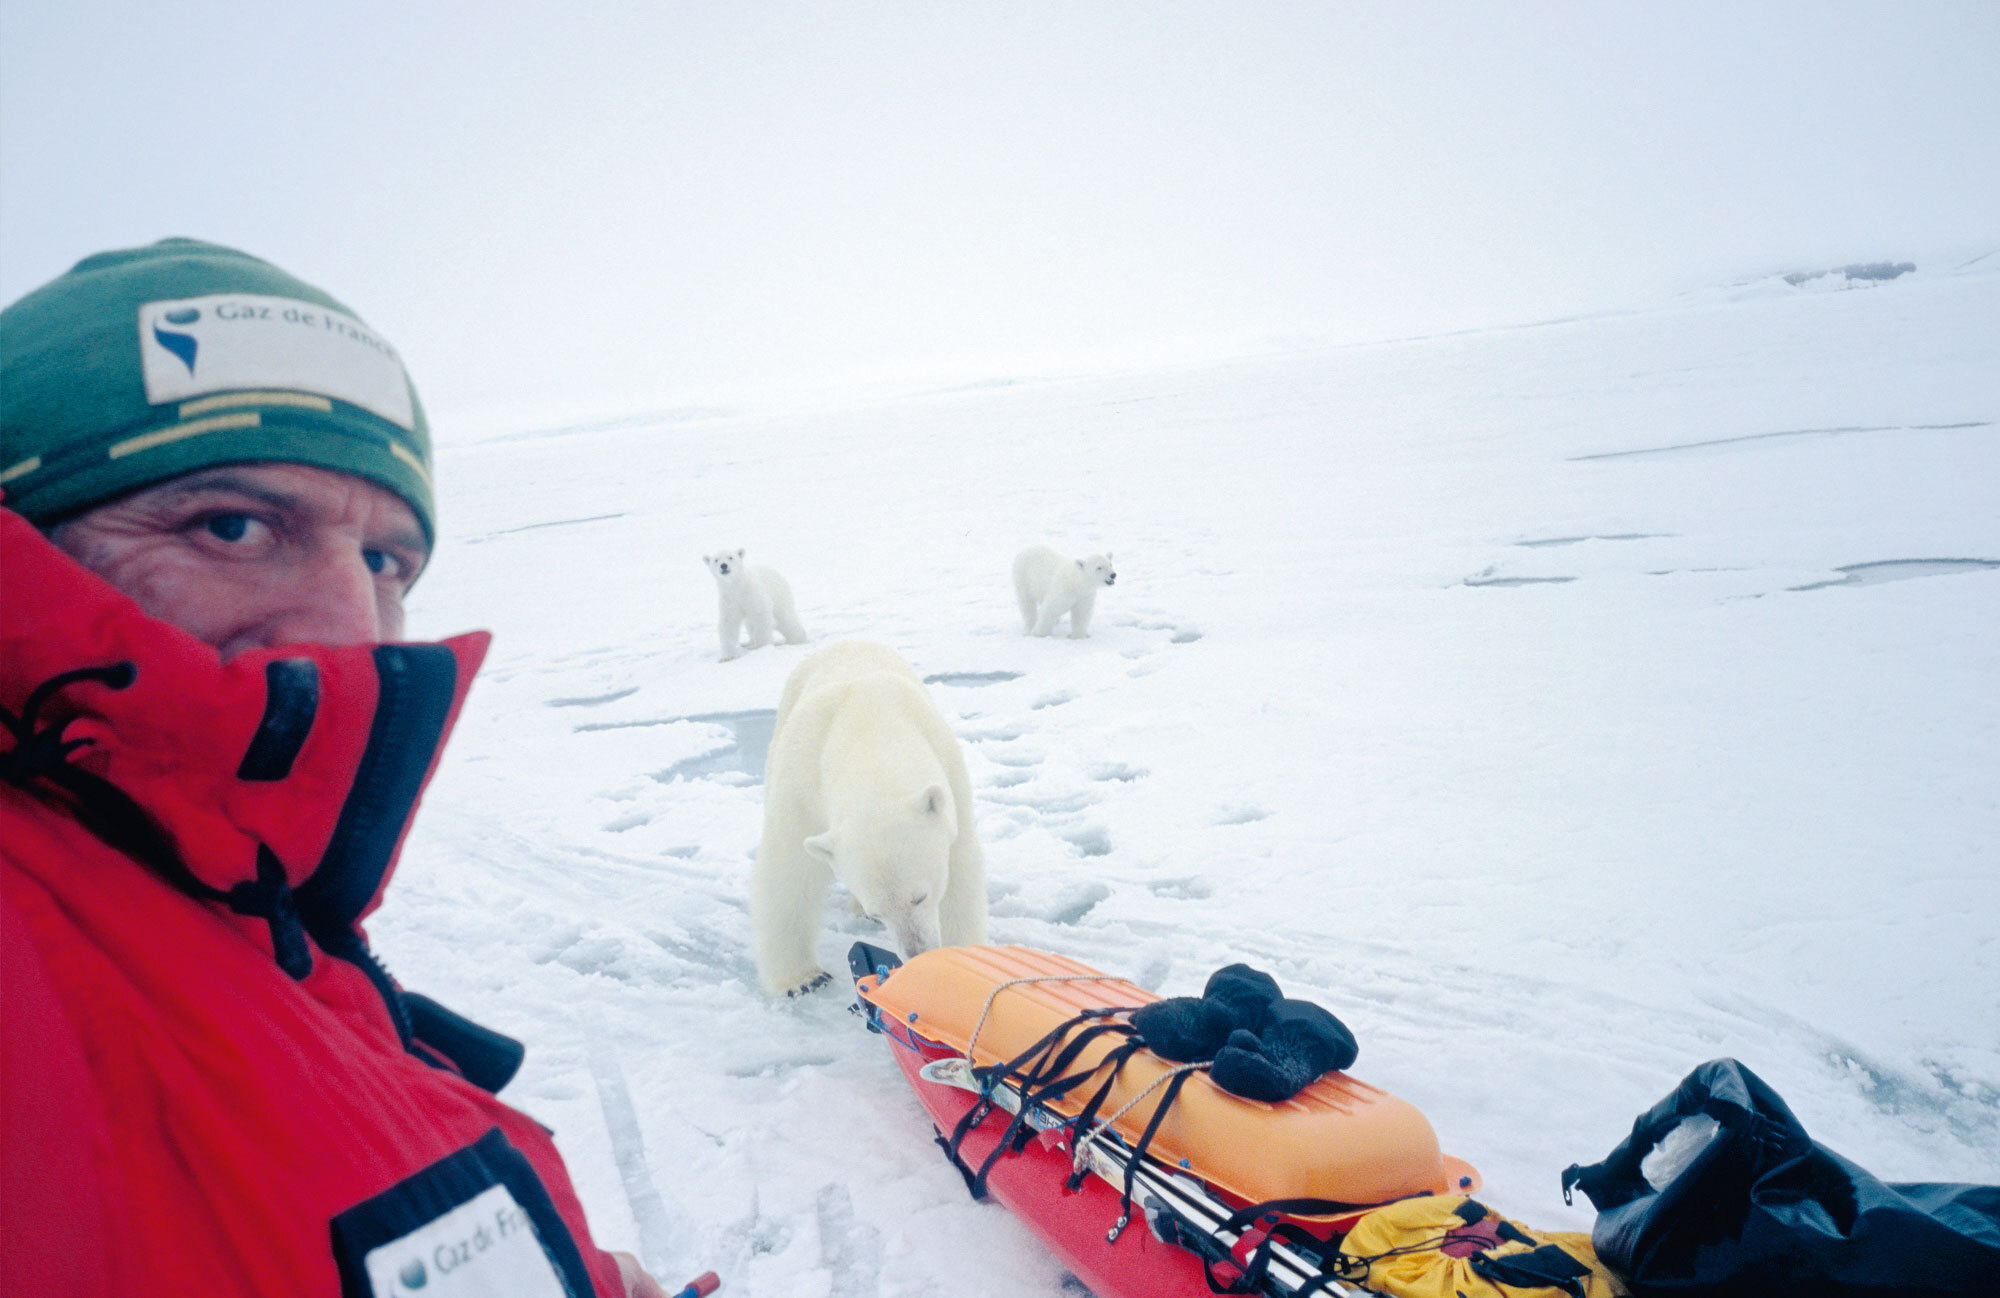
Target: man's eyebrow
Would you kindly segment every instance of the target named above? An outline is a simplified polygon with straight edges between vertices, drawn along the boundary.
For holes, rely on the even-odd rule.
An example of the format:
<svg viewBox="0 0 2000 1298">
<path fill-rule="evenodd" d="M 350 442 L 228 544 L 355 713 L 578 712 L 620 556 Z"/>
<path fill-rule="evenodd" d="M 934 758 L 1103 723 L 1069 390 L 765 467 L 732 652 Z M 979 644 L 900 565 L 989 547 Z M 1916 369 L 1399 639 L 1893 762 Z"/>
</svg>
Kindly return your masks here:
<svg viewBox="0 0 2000 1298">
<path fill-rule="evenodd" d="M 411 550 L 426 560 L 430 557 L 430 544 L 419 528 L 399 528 L 383 538 L 386 544 Z"/>
<path fill-rule="evenodd" d="M 192 475 L 163 486 L 162 495 L 176 500 L 209 492 L 227 492 L 247 496 L 273 508 L 289 510 L 299 508 L 302 502 L 295 495 L 275 490 L 255 481 L 224 471 Z"/>
<path fill-rule="evenodd" d="M 212 492 L 244 495 L 273 509 L 290 510 L 304 507 L 301 499 L 294 494 L 273 489 L 259 482 L 223 469 L 215 471 L 195 473 L 161 486 L 158 490 L 170 501 L 178 501 Z M 431 544 L 419 527 L 398 527 L 382 538 L 383 544 L 408 550 L 418 555 L 425 564 L 431 555 Z"/>
</svg>

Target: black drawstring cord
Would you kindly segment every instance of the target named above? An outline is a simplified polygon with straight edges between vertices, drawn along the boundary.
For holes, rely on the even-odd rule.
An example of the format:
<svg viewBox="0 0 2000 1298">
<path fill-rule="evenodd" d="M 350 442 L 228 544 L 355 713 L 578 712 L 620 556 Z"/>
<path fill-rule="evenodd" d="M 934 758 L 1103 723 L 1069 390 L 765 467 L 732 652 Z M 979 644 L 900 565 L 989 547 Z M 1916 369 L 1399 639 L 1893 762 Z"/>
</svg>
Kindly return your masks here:
<svg viewBox="0 0 2000 1298">
<path fill-rule="evenodd" d="M 136 667 L 128 661 L 105 666 L 80 668 L 57 674 L 36 687 L 25 702 L 23 714 L 17 718 L 0 706 L 0 715 L 19 740 L 24 740 L 26 731 L 32 727 L 43 705 L 54 693 L 72 683 L 89 680 L 101 683 L 114 690 L 124 690 L 136 679 Z"/>
<path fill-rule="evenodd" d="M 65 763 L 70 753 L 93 742 L 88 739 L 65 741 L 62 734 L 72 718 L 36 731 L 34 727 L 44 703 L 60 689 L 77 681 L 94 680 L 116 690 L 128 687 L 137 674 L 129 662 L 102 667 L 77 669 L 56 675 L 35 688 L 28 697 L 19 716 L 0 705 L 0 722 L 15 740 L 15 748 L 0 756 L 0 777 L 22 787 Z"/>
<path fill-rule="evenodd" d="M 108 846 L 152 869 L 183 893 L 204 900 L 224 903 L 236 913 L 268 920 L 276 963 L 291 977 L 301 980 L 311 972 L 312 962 L 295 898 L 281 863 L 266 845 L 258 845 L 256 881 L 239 883 L 226 893 L 205 883 L 186 865 L 168 834 L 130 795 L 109 780 L 70 764 L 70 755 L 95 741 L 89 739 L 65 740 L 63 736 L 74 715 L 36 730 L 42 706 L 58 691 L 77 682 L 92 681 L 120 691 L 136 680 L 137 669 L 130 661 L 70 670 L 47 679 L 30 692 L 19 717 L 0 705 L 0 722 L 15 740 L 15 748 L 0 756 L 0 778 L 25 790 L 40 779 L 66 792 L 77 804 L 79 821 Z"/>
<path fill-rule="evenodd" d="M 101 667 L 83 668 L 60 673 L 37 686 L 27 699 L 20 717 L 0 706 L 0 721 L 14 737 L 16 748 L 0 757 L 0 778 L 27 790 L 38 778 L 56 786 L 73 797 L 85 814 L 79 818 L 101 839 L 120 852 L 133 857 L 179 883 L 183 877 L 198 889 L 204 887 L 185 867 L 167 834 L 129 795 L 106 779 L 68 764 L 71 754 L 95 741 L 89 739 L 65 740 L 63 735 L 74 716 L 35 730 L 43 706 L 58 690 L 80 681 L 94 681 L 115 690 L 127 689 L 136 677 L 136 669 L 128 661 Z"/>
<path fill-rule="evenodd" d="M 275 961 L 283 971 L 296 980 L 302 980 L 311 972 L 312 960 L 296 901 L 281 862 L 267 846 L 259 843 L 257 858 L 258 877 L 255 882 L 241 882 L 231 888 L 225 898 L 229 908 L 237 914 L 266 919 L 269 925 Z"/>
</svg>

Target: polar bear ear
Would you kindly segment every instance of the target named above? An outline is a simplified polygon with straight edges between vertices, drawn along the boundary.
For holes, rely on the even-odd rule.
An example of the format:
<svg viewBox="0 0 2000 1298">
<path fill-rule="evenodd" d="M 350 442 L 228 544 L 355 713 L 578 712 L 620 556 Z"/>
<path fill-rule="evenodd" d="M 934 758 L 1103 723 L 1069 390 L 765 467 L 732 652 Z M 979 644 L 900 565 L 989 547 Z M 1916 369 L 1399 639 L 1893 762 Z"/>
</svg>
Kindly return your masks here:
<svg viewBox="0 0 2000 1298">
<path fill-rule="evenodd" d="M 1085 561 L 1080 558 L 1074 561 L 1079 570 L 1083 570 L 1085 567 Z"/>
<path fill-rule="evenodd" d="M 955 810 L 952 799 L 947 789 L 942 784 L 933 784 L 915 797 L 913 805 L 916 814 L 921 818 L 937 818 L 941 820 L 948 833 L 955 837 L 957 826 Z"/>
<path fill-rule="evenodd" d="M 829 869 L 833 867 L 834 859 L 835 835 L 830 831 L 803 840 L 803 847 L 810 858 Z"/>
</svg>

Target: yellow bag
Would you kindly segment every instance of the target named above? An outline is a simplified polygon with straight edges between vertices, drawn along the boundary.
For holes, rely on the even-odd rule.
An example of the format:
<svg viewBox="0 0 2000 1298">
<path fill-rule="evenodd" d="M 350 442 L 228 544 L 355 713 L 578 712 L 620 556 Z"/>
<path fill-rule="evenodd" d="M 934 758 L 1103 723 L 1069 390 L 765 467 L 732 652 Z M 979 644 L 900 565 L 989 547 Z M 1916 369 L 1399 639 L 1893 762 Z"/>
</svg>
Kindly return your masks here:
<svg viewBox="0 0 2000 1298">
<path fill-rule="evenodd" d="M 1520 1298 L 1524 1295 L 1568 1294 L 1572 1298 L 1622 1298 L 1626 1291 L 1598 1261 L 1587 1233 L 1530 1231 L 1497 1215 L 1477 1201 L 1461 1196 L 1422 1196 L 1399 1201 L 1363 1215 L 1341 1243 L 1340 1277 L 1398 1298 Z"/>
</svg>

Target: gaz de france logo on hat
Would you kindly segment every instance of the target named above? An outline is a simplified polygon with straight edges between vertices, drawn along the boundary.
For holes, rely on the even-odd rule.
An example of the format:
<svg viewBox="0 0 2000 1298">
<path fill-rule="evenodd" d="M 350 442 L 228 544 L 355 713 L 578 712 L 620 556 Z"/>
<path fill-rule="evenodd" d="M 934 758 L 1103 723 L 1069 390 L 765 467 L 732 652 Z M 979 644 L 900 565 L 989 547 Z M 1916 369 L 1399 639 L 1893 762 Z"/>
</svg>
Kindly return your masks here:
<svg viewBox="0 0 2000 1298">
<path fill-rule="evenodd" d="M 263 388 L 308 393 L 349 403 L 411 431 L 416 416 L 402 361 L 392 346 L 355 318 L 316 303 L 289 298 L 247 294 L 217 294 L 202 297 L 148 302 L 138 309 L 140 350 L 147 401 L 154 405 L 220 392 Z"/>
<path fill-rule="evenodd" d="M 297 463 L 362 477 L 399 495 L 413 508 L 428 537 L 436 535 L 428 419 L 396 349 L 340 300 L 250 253 L 195 239 L 169 238 L 141 247 L 98 252 L 0 310 L 0 502 L 44 528 L 118 497 L 199 469 L 258 460 Z"/>
</svg>

